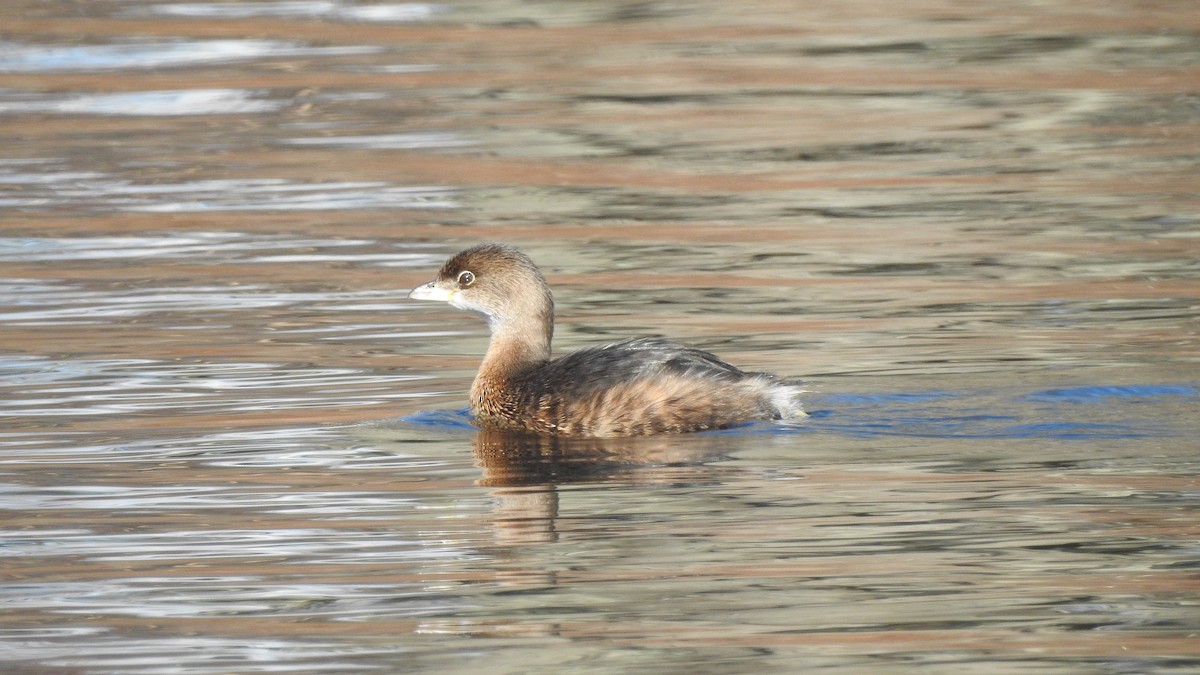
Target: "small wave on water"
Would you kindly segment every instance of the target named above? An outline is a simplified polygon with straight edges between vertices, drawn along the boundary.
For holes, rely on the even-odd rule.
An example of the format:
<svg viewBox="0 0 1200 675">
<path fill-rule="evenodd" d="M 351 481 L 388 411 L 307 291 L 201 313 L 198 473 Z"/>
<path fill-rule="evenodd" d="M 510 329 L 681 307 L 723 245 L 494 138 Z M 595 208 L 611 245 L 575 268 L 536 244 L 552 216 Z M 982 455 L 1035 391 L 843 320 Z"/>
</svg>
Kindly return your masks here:
<svg viewBox="0 0 1200 675">
<path fill-rule="evenodd" d="M 163 116 L 254 113 L 278 111 L 290 103 L 286 100 L 265 98 L 264 92 L 244 89 L 218 88 L 145 91 L 116 93 L 96 93 L 61 95 L 40 95 L 8 96 L 6 100 L 0 100 L 0 113 L 49 113 L 115 116 Z"/>
<path fill-rule="evenodd" d="M 50 195 L 0 193 L 0 204 L 15 207 L 31 207 L 53 202 L 73 204 L 97 209 L 139 212 L 282 211 L 304 211 L 361 208 L 391 209 L 400 208 L 456 208 L 455 189 L 436 186 L 400 187 L 377 181 L 297 183 L 281 179 L 205 180 L 155 185 L 141 184 L 114 177 L 96 175 L 68 184 L 46 185 Z"/>
<path fill-rule="evenodd" d="M 347 405 L 375 405 L 407 398 L 420 397 L 424 394 L 403 391 L 401 383 L 428 378 L 422 375 L 374 373 L 352 368 L 293 366 L 268 363 L 218 363 L 165 361 L 151 359 L 55 360 L 30 357 L 0 357 L 0 394 L 21 392 L 23 396 L 0 402 L 0 414 L 32 419 L 63 420 L 77 418 L 166 411 L 212 412 L 259 411 Z"/>
<path fill-rule="evenodd" d="M 305 263 L 350 261 L 392 267 L 427 267 L 439 264 L 443 256 L 440 251 L 431 246 L 407 245 L 401 249 L 366 238 L 307 237 L 290 235 L 234 232 L 191 232 L 164 231 L 124 235 L 73 237 L 48 237 L 36 236 L 0 237 L 0 261 L 16 263 L 38 261 L 120 260 L 144 258 L 231 263 Z M 342 303 L 346 298 L 331 298 Z M 6 182 L 0 173 L 0 183 Z"/>
<path fill-rule="evenodd" d="M 322 0 L 285 0 L 266 2 L 177 3 L 152 5 L 146 11 L 150 13 L 166 16 L 212 19 L 240 19 L 258 17 L 321 19 L 352 22 L 404 23 L 424 21 L 435 17 L 445 11 L 445 5 L 430 3 L 388 3 L 360 5 Z"/>
<path fill-rule="evenodd" d="M 801 428 L 806 432 L 843 434 L 856 437 L 899 436 L 942 438 L 1090 440 L 1165 436 L 1172 437 L 1187 434 L 1159 406 L 1151 410 L 1140 404 L 1156 398 L 1193 397 L 1200 393 L 1192 384 L 1147 384 L 1143 385 L 1097 385 L 1019 393 L 959 392 L 925 392 L 870 394 L 827 394 L 816 397 L 815 402 L 820 407 L 811 413 L 811 424 Z"/>
<path fill-rule="evenodd" d="M 1194 396 L 1200 394 L 1197 386 L 1189 384 L 1168 384 L 1166 385 L 1117 385 L 1077 387 L 1039 391 L 1028 395 L 1029 400 L 1049 402 L 1099 403 L 1112 399 L 1150 399 L 1159 397 Z"/>
<path fill-rule="evenodd" d="M 130 40 L 108 44 L 84 45 L 49 45 L 9 42 L 0 42 L 0 73 L 24 73 L 66 71 L 80 71 L 139 70 L 228 63 L 271 57 L 354 55 L 382 51 L 376 46 L 314 47 L 291 41 L 253 39 L 215 39 L 211 40 Z"/>
<path fill-rule="evenodd" d="M 832 434 L 852 437 L 901 436 L 953 439 L 1028 439 L 1083 440 L 1181 436 L 1187 432 L 1136 407 L 1157 397 L 1182 398 L 1200 396 L 1200 389 L 1189 383 L 1177 384 L 1105 385 L 1042 390 L 1026 393 L 953 392 L 949 391 L 821 394 L 810 395 L 808 418 L 750 424 L 697 435 L 799 434 Z M 423 411 L 400 419 L 404 423 L 424 428 L 455 430 L 475 428 L 468 408 Z M 1104 405 L 1103 417 L 1085 407 Z M 1030 407 L 1029 402 L 1055 404 Z"/>
</svg>

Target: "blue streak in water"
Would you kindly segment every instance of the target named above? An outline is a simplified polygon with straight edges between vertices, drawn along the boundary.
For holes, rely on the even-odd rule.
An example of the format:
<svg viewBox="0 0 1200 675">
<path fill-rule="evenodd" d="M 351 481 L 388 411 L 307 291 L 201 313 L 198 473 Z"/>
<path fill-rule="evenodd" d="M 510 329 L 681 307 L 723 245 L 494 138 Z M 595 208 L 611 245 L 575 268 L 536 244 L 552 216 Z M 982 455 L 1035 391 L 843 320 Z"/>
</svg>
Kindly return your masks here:
<svg viewBox="0 0 1200 675">
<path fill-rule="evenodd" d="M 1188 384 L 1179 384 L 1175 385 L 1125 385 L 1091 386 L 1045 390 L 1029 394 L 1026 399 L 1041 402 L 1057 402 L 1092 403 L 1114 398 L 1147 398 L 1167 396 L 1193 396 L 1200 394 L 1200 390 Z"/>
<path fill-rule="evenodd" d="M 426 427 L 456 430 L 468 429 L 473 430 L 478 429 L 473 423 L 468 409 L 464 408 L 457 410 L 440 409 L 436 410 L 422 411 L 400 418 L 404 422 Z"/>
</svg>

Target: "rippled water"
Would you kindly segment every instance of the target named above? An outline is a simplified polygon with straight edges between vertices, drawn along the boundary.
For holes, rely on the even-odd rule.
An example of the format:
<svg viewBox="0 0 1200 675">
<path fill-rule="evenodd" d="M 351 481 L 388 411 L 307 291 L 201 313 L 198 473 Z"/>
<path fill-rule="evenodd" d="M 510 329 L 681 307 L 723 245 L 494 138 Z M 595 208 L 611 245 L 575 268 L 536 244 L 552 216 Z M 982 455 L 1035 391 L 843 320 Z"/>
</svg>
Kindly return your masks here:
<svg viewBox="0 0 1200 675">
<path fill-rule="evenodd" d="M 19 672 L 669 672 L 1180 672 L 1200 668 L 1200 442 L 1200 15 L 1185 2 L 1076 4 L 594 2 L 382 3 L 308 1 L 6 3 L 0 58 L 0 573 L 0 670 Z M 668 334 L 750 368 L 809 378 L 808 420 L 681 437 L 550 443 L 475 431 L 462 407 L 487 335 L 479 318 L 404 298 L 454 250 L 485 239 L 518 244 L 542 264 L 557 293 L 559 351 L 636 334 Z"/>
</svg>

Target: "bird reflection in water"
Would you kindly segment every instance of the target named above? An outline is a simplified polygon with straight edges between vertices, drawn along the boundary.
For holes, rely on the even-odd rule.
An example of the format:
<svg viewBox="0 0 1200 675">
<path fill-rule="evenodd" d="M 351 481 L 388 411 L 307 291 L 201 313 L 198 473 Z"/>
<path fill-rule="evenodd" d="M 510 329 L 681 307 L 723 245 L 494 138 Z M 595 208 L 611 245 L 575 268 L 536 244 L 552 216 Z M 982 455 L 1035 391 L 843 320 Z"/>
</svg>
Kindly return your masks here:
<svg viewBox="0 0 1200 675">
<path fill-rule="evenodd" d="M 564 570 L 559 545 L 578 544 L 581 538 L 598 541 L 594 528 L 612 520 L 614 528 L 626 519 L 607 508 L 598 513 L 595 499 L 582 498 L 571 486 L 590 487 L 612 496 L 601 501 L 606 505 L 623 503 L 620 496 L 631 490 L 716 484 L 726 477 L 726 469 L 714 461 L 727 458 L 734 447 L 721 435 L 683 435 L 613 439 L 569 439 L 481 429 L 472 438 L 473 457 L 482 474 L 475 483 L 489 490 L 494 505 L 488 521 L 493 531 L 491 546 L 480 548 L 488 556 L 491 580 L 500 587 L 530 592 L 578 582 L 576 572 L 566 572 L 574 581 L 559 579 Z M 469 622 L 429 619 L 422 622 L 420 632 L 455 635 L 544 637 L 561 636 L 563 627 L 555 621 L 534 621 L 526 617 L 517 620 L 495 618 Z M 560 515 L 560 496 L 568 496 L 568 513 Z"/>
<path fill-rule="evenodd" d="M 473 452 L 476 464 L 483 472 L 477 484 L 490 488 L 495 501 L 494 522 L 498 545 L 518 545 L 553 542 L 559 538 L 555 522 L 559 514 L 559 486 L 572 483 L 607 483 L 676 484 L 681 481 L 711 481 L 702 463 L 725 457 L 724 448 L 705 437 L 663 437 L 611 439 L 569 439 L 484 429 L 477 432 L 473 441 Z"/>
</svg>

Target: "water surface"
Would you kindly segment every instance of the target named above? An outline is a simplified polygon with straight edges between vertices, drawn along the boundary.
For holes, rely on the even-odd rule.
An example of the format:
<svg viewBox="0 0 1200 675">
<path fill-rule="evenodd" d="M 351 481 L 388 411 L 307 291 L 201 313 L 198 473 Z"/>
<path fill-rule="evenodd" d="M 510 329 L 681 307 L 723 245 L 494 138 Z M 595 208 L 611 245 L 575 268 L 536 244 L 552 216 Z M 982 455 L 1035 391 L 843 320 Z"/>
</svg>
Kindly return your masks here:
<svg viewBox="0 0 1200 675">
<path fill-rule="evenodd" d="M 20 672 L 755 672 L 1179 672 L 1200 667 L 1197 558 L 1200 486 L 1200 197 L 1200 15 L 1185 3 L 1037 4 L 751 2 L 380 3 L 330 2 L 7 3 L 0 57 L 0 397 L 0 665 Z M 554 443 L 475 431 L 462 407 L 487 334 L 479 318 L 404 297 L 456 249 L 487 239 L 517 244 L 542 264 L 557 294 L 559 351 L 633 335 L 662 334 L 714 351 L 741 366 L 810 379 L 807 420 L 681 437 Z"/>
</svg>

